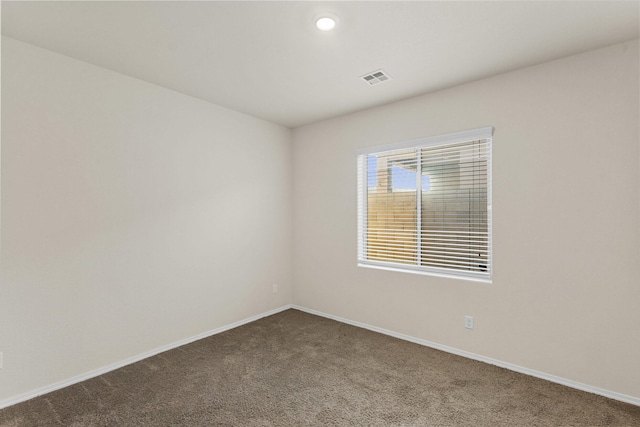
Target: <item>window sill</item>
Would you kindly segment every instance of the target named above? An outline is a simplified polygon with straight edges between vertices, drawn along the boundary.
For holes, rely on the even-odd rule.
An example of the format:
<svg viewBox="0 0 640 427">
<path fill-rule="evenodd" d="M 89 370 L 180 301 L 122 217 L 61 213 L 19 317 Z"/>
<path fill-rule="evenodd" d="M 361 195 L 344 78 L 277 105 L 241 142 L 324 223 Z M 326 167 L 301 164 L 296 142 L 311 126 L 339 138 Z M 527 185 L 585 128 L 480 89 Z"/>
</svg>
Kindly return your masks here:
<svg viewBox="0 0 640 427">
<path fill-rule="evenodd" d="M 383 263 L 365 262 L 359 261 L 357 265 L 359 267 L 369 268 L 383 270 L 406 273 L 439 277 L 453 279 L 457 279 L 482 283 L 491 284 L 493 279 L 490 277 L 481 277 L 456 273 L 441 272 L 414 267 L 406 265 L 402 265 L 398 267 L 394 267 L 393 264 Z"/>
</svg>

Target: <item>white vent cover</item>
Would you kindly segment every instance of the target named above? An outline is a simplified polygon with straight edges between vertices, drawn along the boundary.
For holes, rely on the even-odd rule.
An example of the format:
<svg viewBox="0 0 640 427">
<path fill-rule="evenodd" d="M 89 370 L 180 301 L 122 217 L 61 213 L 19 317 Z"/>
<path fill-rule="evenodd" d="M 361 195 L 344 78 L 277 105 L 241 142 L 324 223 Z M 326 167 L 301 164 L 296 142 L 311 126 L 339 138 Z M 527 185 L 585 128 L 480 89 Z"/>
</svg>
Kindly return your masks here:
<svg viewBox="0 0 640 427">
<path fill-rule="evenodd" d="M 391 77 L 382 70 L 377 70 L 361 77 L 361 79 L 371 86 L 376 85 L 382 83 L 391 79 Z"/>
</svg>

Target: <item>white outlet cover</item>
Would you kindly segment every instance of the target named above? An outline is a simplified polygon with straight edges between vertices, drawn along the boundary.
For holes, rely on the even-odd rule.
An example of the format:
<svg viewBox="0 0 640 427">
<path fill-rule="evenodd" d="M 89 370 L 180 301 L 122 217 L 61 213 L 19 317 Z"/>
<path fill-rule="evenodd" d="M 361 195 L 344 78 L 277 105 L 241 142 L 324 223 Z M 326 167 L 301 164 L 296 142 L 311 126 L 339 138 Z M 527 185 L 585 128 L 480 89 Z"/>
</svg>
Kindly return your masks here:
<svg viewBox="0 0 640 427">
<path fill-rule="evenodd" d="M 470 329 L 474 329 L 474 318 L 471 316 L 465 316 L 465 320 L 464 318 L 465 324 L 465 328 Z"/>
</svg>

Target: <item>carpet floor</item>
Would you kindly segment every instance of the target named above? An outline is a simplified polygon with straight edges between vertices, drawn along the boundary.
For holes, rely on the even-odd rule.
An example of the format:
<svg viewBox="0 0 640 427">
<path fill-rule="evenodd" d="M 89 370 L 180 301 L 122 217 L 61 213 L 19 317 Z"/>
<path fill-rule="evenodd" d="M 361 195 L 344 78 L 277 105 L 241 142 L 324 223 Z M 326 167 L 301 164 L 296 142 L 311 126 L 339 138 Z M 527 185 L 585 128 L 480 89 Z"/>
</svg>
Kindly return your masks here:
<svg viewBox="0 0 640 427">
<path fill-rule="evenodd" d="M 623 403 L 373 332 L 295 310 L 289 310 L 164 353 L 94 378 L 1 410 L 0 426 L 314 426 L 318 425 L 357 426 L 640 426 L 640 407 Z"/>
</svg>

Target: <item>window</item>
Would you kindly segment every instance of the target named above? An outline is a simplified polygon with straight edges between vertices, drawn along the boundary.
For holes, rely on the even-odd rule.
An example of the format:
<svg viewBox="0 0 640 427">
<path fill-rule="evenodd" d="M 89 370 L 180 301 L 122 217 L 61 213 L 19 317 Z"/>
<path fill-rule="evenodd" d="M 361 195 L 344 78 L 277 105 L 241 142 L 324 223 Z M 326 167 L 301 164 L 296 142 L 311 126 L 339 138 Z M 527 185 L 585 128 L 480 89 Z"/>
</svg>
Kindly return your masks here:
<svg viewBox="0 0 640 427">
<path fill-rule="evenodd" d="M 358 150 L 358 265 L 487 281 L 491 280 L 492 261 L 491 244 L 491 138 L 494 130 L 490 127 L 424 139 Z"/>
</svg>

